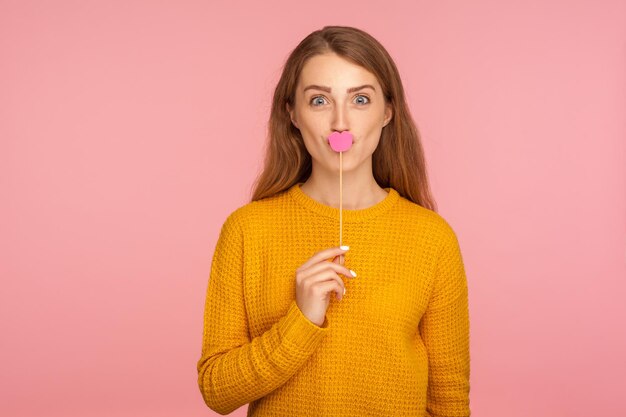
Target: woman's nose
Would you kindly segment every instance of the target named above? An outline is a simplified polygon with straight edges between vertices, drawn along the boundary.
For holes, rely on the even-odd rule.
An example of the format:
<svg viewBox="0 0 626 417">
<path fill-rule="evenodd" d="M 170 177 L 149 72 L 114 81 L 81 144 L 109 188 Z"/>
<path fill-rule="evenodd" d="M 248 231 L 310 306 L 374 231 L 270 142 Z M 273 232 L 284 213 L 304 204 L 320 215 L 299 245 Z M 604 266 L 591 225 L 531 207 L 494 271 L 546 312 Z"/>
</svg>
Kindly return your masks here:
<svg viewBox="0 0 626 417">
<path fill-rule="evenodd" d="M 332 125 L 331 127 L 333 131 L 340 131 L 349 130 L 348 118 L 347 111 L 343 107 L 338 105 L 334 107 L 332 118 Z"/>
</svg>

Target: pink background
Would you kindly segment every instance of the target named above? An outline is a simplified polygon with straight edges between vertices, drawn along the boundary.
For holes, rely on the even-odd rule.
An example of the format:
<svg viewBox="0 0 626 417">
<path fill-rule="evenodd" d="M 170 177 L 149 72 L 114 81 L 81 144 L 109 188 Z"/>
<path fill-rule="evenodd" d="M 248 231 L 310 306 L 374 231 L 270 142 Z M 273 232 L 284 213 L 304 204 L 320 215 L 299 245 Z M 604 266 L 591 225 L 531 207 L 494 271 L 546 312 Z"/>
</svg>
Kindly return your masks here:
<svg viewBox="0 0 626 417">
<path fill-rule="evenodd" d="M 626 350 L 624 293 L 626 289 L 626 4 L 622 1 L 420 1 L 408 2 L 319 1 L 296 6 L 294 1 L 255 2 L 181 1 L 5 1 L 0 2 L 0 273 L 1 343 L 0 414 L 4 416 L 215 416 L 203 403 L 196 381 L 201 344 L 204 298 L 213 251 L 222 222 L 230 212 L 247 202 L 251 184 L 261 165 L 265 130 L 273 89 L 285 58 L 303 37 L 327 24 L 352 25 L 368 31 L 386 46 L 400 69 L 414 118 L 423 137 L 434 191 L 441 213 L 456 230 L 463 251 L 470 290 L 471 338 L 471 408 L 480 417 L 626 415 L 623 400 Z M 232 415 L 245 415 L 246 405 Z"/>
</svg>

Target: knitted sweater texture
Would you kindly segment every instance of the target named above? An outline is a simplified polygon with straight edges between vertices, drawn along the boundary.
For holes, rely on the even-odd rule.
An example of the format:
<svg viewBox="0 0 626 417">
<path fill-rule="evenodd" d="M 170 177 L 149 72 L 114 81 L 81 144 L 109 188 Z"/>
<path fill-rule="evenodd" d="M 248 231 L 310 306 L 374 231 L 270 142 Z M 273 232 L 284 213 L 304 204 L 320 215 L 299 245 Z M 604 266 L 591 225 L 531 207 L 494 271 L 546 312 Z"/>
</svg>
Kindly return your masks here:
<svg viewBox="0 0 626 417">
<path fill-rule="evenodd" d="M 340 302 L 332 293 L 323 325 L 319 326 L 305 317 L 295 301 L 295 271 L 316 252 L 339 244 L 339 209 L 322 204 L 303 192 L 299 183 L 277 195 L 247 204 L 233 211 L 223 223 L 213 256 L 206 296 L 201 356 L 197 363 L 199 389 L 207 406 L 222 416 L 248 403 L 247 416 L 378 416 L 470 417 L 469 397 L 470 385 L 468 286 L 458 240 L 451 226 L 438 214 L 406 199 L 390 186 L 385 199 L 365 209 L 342 210 L 343 226 L 342 244 L 351 246 L 344 256 L 345 266 L 357 273 L 355 278 L 339 275 L 345 283 L 346 293 Z"/>
</svg>

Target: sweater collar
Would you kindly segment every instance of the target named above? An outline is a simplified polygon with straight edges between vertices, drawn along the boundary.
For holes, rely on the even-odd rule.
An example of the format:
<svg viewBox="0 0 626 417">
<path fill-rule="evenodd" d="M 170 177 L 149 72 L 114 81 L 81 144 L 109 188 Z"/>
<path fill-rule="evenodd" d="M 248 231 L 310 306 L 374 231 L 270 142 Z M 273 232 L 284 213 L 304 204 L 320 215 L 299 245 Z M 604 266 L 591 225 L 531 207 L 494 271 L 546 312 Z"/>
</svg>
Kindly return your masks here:
<svg viewBox="0 0 626 417">
<path fill-rule="evenodd" d="M 388 187 L 383 188 L 388 194 L 384 199 L 372 206 L 362 209 L 353 210 L 343 208 L 341 211 L 343 222 L 357 222 L 376 217 L 382 214 L 394 205 L 399 199 L 399 194 L 394 188 Z M 304 192 L 300 187 L 303 182 L 298 182 L 289 188 L 288 193 L 295 201 L 307 209 L 319 214 L 339 221 L 340 209 L 323 204 L 314 199 Z"/>
</svg>

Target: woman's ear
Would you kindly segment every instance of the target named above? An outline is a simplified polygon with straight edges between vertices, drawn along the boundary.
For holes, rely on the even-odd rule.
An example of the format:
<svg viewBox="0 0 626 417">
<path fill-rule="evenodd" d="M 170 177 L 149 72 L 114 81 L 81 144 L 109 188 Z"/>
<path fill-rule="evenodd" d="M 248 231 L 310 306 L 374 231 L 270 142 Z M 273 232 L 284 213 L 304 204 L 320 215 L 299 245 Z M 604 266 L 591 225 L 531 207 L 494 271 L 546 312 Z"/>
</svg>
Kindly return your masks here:
<svg viewBox="0 0 626 417">
<path fill-rule="evenodd" d="M 299 128 L 294 118 L 294 112 L 292 108 L 290 107 L 289 103 L 286 103 L 286 109 L 290 116 L 292 124 L 297 128 L 299 129 Z"/>
<path fill-rule="evenodd" d="M 385 116 L 383 122 L 383 127 L 385 127 L 389 122 L 393 116 L 393 107 L 391 103 L 386 103 L 385 114 Z"/>
</svg>

